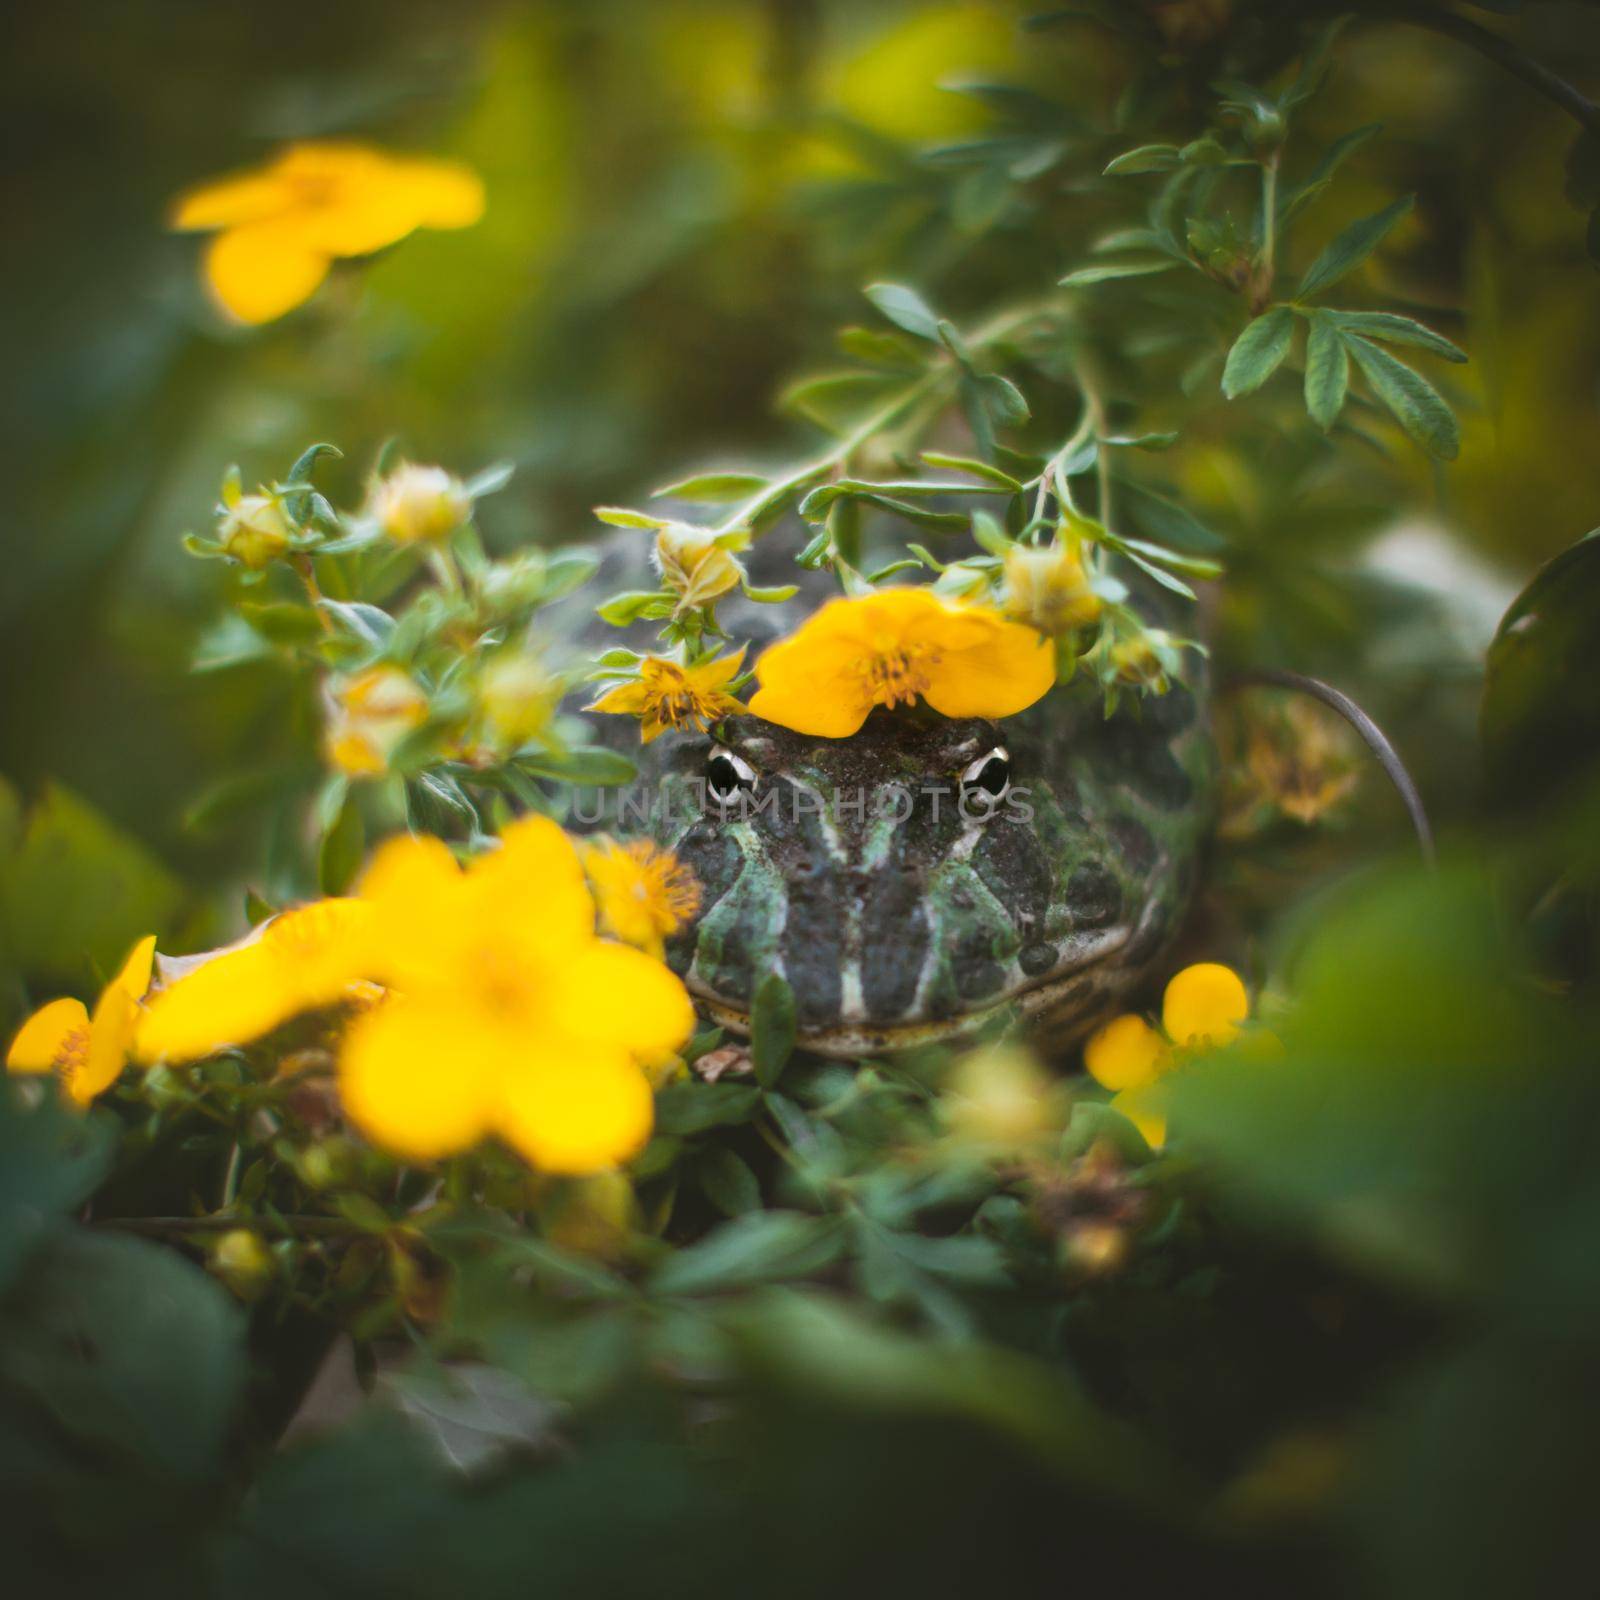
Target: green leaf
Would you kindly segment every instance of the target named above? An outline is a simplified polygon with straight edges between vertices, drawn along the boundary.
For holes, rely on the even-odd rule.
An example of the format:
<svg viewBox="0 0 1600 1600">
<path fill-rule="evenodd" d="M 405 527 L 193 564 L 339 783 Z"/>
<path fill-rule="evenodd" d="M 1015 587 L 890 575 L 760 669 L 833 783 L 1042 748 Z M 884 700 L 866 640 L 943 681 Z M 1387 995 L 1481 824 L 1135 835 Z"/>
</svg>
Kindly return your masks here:
<svg viewBox="0 0 1600 1600">
<path fill-rule="evenodd" d="M 1222 392 L 1230 400 L 1258 389 L 1281 363 L 1289 351 L 1294 321 L 1293 313 L 1288 306 L 1277 306 L 1260 315 L 1245 327 L 1229 351 L 1222 377 Z"/>
<path fill-rule="evenodd" d="M 921 452 L 920 459 L 933 466 L 969 473 L 1011 493 L 1022 493 L 1023 483 L 1010 474 L 991 464 L 974 458 L 926 450 Z M 969 486 L 960 486 L 960 492 L 973 492 Z"/>
<path fill-rule="evenodd" d="M 1382 130 L 1382 123 L 1372 123 L 1346 133 L 1330 145 L 1305 181 L 1286 200 L 1279 210 L 1278 229 L 1279 233 L 1318 195 L 1327 187 L 1340 165 L 1353 153 Z"/>
<path fill-rule="evenodd" d="M 759 1184 L 749 1165 L 727 1147 L 713 1147 L 696 1164 L 695 1175 L 700 1187 L 707 1197 L 725 1215 L 734 1217 L 755 1211 L 762 1205 Z"/>
<path fill-rule="evenodd" d="M 0 903 L 13 956 L 28 975 L 78 984 L 83 979 L 86 959 L 103 973 L 114 972 L 135 942 L 151 932 L 165 932 L 172 926 L 184 898 L 181 884 L 136 838 L 119 830 L 77 796 L 52 782 L 29 813 L 16 851 L 0 859 Z"/>
<path fill-rule="evenodd" d="M 1416 443 L 1435 456 L 1449 461 L 1459 453 L 1459 428 L 1447 403 L 1426 379 L 1375 344 L 1358 335 L 1350 335 L 1345 341 L 1370 386 Z"/>
<path fill-rule="evenodd" d="M 1171 170 L 1179 165 L 1180 149 L 1174 144 L 1157 143 L 1136 147 L 1114 158 L 1103 170 L 1103 175 L 1126 175 Z"/>
<path fill-rule="evenodd" d="M 514 765 L 533 776 L 584 785 L 613 786 L 628 783 L 638 775 L 637 763 L 624 754 L 602 746 L 580 746 L 560 752 L 519 754 Z"/>
<path fill-rule="evenodd" d="M 269 602 L 239 601 L 236 609 L 256 632 L 275 643 L 288 644 L 304 643 L 319 637 L 322 631 L 322 624 L 317 614 L 311 607 L 295 602 Z"/>
<path fill-rule="evenodd" d="M 323 598 L 316 603 L 335 623 L 342 631 L 374 648 L 382 648 L 392 636 L 396 627 L 395 619 L 379 607 L 362 602 L 347 602 Z"/>
<path fill-rule="evenodd" d="M 659 1133 L 681 1135 L 697 1133 L 713 1127 L 742 1124 L 749 1121 L 761 1104 L 761 1090 L 753 1084 L 733 1082 L 705 1083 L 693 1082 L 672 1085 L 658 1092 L 656 1104 L 656 1126 Z"/>
<path fill-rule="evenodd" d="M 1335 237 L 1304 275 L 1296 292 L 1298 298 L 1308 297 L 1325 289 L 1342 278 L 1367 258 L 1398 221 L 1412 209 L 1415 197 L 1407 195 L 1370 216 L 1352 224 Z"/>
<path fill-rule="evenodd" d="M 386 1234 L 393 1225 L 392 1220 L 376 1202 L 364 1194 L 352 1191 L 336 1196 L 335 1205 L 340 1214 L 355 1227 L 363 1231 L 377 1235 Z"/>
<path fill-rule="evenodd" d="M 663 1262 L 649 1282 L 650 1290 L 661 1295 L 701 1295 L 805 1276 L 829 1264 L 842 1249 L 843 1235 L 838 1220 L 779 1210 L 752 1212 L 719 1226 L 697 1242 L 683 1248 Z"/>
<path fill-rule="evenodd" d="M 777 1084 L 794 1049 L 796 1036 L 796 1007 L 792 989 L 779 973 L 769 973 L 755 990 L 751 1012 L 751 1054 L 756 1077 L 762 1087 L 770 1089 Z"/>
<path fill-rule="evenodd" d="M 768 604 L 781 603 L 793 597 L 798 591 L 798 585 L 784 585 L 763 587 L 751 585 L 743 585 L 744 596 L 754 602 Z"/>
<path fill-rule="evenodd" d="M 609 525 L 628 528 L 654 530 L 667 526 L 671 519 L 622 507 L 601 506 L 593 508 L 593 513 L 598 520 Z"/>
<path fill-rule="evenodd" d="M 675 498 L 702 504 L 726 503 L 745 499 L 767 488 L 770 480 L 756 473 L 720 472 L 697 475 L 651 490 L 652 498 Z"/>
<path fill-rule="evenodd" d="M 309 482 L 314 467 L 320 457 L 326 455 L 335 460 L 343 459 L 343 453 L 336 447 L 328 443 L 316 443 L 304 450 L 291 467 L 284 481 L 287 484 L 301 484 Z"/>
<path fill-rule="evenodd" d="M 1009 554 L 1013 543 L 1007 536 L 997 520 L 989 512 L 980 510 L 973 513 L 971 521 L 972 535 L 979 546 L 991 555 L 1003 559 Z"/>
<path fill-rule="evenodd" d="M 1466 363 L 1468 355 L 1449 340 L 1411 318 L 1391 313 L 1330 310 L 1324 314 L 1335 319 L 1345 330 L 1389 343 L 1417 347 L 1455 363 Z"/>
<path fill-rule="evenodd" d="M 1124 279 L 1161 273 L 1176 267 L 1179 263 L 1172 258 L 1159 258 L 1101 262 L 1079 267 L 1058 280 L 1060 287 L 1082 287 L 1110 280 Z"/>
<path fill-rule="evenodd" d="M 338 896 L 344 893 L 353 880 L 362 862 L 365 845 L 364 818 L 352 791 L 346 797 L 334 825 L 324 833 L 319 850 L 318 865 L 319 888 L 324 895 Z"/>
<path fill-rule="evenodd" d="M 243 1315 L 227 1293 L 174 1250 L 125 1235 L 74 1229 L 60 1234 L 31 1260 L 0 1315 L 0 1388 L 25 1395 L 80 1452 L 102 1450 L 125 1457 L 135 1473 L 166 1475 L 189 1483 L 213 1482 L 221 1467 L 221 1453 L 246 1374 Z"/>
<path fill-rule="evenodd" d="M 1312 313 L 1309 323 L 1304 391 L 1307 410 L 1313 421 L 1325 431 L 1331 428 L 1343 408 L 1348 387 L 1349 357 L 1339 325 L 1328 312 L 1318 311 Z"/>
<path fill-rule="evenodd" d="M 616 596 L 596 608 L 596 613 L 605 621 L 616 626 L 625 626 L 645 618 L 657 618 L 670 615 L 675 605 L 673 597 L 660 591 L 633 591 Z"/>
<path fill-rule="evenodd" d="M 866 288 L 865 294 L 883 315 L 906 331 L 924 339 L 937 342 L 939 338 L 939 318 L 916 291 L 906 286 L 889 283 L 877 283 Z"/>
<path fill-rule="evenodd" d="M 87 1117 L 67 1108 L 59 1096 L 45 1095 L 35 1107 L 27 1107 L 15 1081 L 0 1081 L 0 1293 L 4 1292 L 38 1240 L 46 1235 L 53 1219 L 77 1208 L 94 1191 L 109 1170 L 115 1145 L 116 1119 L 98 1113 Z"/>
<path fill-rule="evenodd" d="M 465 483 L 464 487 L 469 497 L 475 500 L 497 492 L 508 484 L 515 472 L 515 464 L 508 462 L 494 463 L 477 473 Z"/>
</svg>

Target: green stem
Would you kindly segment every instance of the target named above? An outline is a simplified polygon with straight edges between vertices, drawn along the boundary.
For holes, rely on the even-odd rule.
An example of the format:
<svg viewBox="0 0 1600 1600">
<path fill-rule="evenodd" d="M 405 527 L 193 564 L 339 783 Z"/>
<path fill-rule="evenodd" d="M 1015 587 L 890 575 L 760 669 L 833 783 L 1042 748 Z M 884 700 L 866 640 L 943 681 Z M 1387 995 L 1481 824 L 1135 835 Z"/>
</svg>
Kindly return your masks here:
<svg viewBox="0 0 1600 1600">
<path fill-rule="evenodd" d="M 1281 151 L 1275 148 L 1262 166 L 1262 241 L 1251 288 L 1251 315 L 1260 315 L 1270 302 L 1276 275 L 1277 214 L 1278 184 Z"/>
<path fill-rule="evenodd" d="M 302 1215 L 213 1217 L 177 1217 L 99 1218 L 97 1225 L 136 1233 L 156 1235 L 223 1232 L 244 1228 L 259 1232 L 277 1232 L 285 1236 L 356 1235 L 366 1231 L 338 1218 Z"/>
<path fill-rule="evenodd" d="M 868 440 L 935 395 L 955 374 L 958 365 L 949 357 L 921 375 L 819 455 L 807 461 L 736 507 L 716 530 L 719 535 L 747 527 L 762 514 L 811 481 L 847 465 L 851 456 Z M 980 348 L 998 341 L 1047 309 L 1047 303 L 1033 303 L 1000 314 L 967 337 L 969 347 Z"/>
</svg>

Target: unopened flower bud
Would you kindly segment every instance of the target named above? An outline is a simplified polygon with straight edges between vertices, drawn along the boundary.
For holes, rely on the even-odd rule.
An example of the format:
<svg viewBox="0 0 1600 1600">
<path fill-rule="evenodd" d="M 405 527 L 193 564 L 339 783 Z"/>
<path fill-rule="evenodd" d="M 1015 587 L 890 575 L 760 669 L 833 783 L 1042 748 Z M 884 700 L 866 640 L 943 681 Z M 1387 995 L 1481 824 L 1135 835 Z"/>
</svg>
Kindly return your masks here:
<svg viewBox="0 0 1600 1600">
<path fill-rule="evenodd" d="M 209 1251 L 208 1268 L 239 1298 L 247 1301 L 257 1299 L 268 1285 L 274 1273 L 274 1260 L 257 1234 L 246 1228 L 230 1229 L 216 1239 Z"/>
<path fill-rule="evenodd" d="M 1064 541 L 1044 548 L 1015 545 L 1005 554 L 1005 612 L 1051 637 L 1058 637 L 1096 619 L 1103 605 L 1092 589 L 1077 547 Z"/>
<path fill-rule="evenodd" d="M 1116 681 L 1127 686 L 1145 689 L 1157 694 L 1165 694 L 1170 686 L 1170 674 L 1159 647 L 1167 640 L 1165 635 L 1153 630 L 1148 635 L 1125 638 L 1117 641 L 1110 649 L 1110 661 L 1115 671 Z"/>
<path fill-rule="evenodd" d="M 493 742 L 505 750 L 515 749 L 542 733 L 549 725 L 561 688 L 534 655 L 512 650 L 496 657 L 485 666 L 479 681 L 479 704 L 485 727 Z"/>
<path fill-rule="evenodd" d="M 669 523 L 658 530 L 653 555 L 654 563 L 665 587 L 678 596 L 686 607 L 700 606 L 737 587 L 743 575 L 741 566 L 726 546 L 725 538 L 708 530 L 681 523 Z"/>
<path fill-rule="evenodd" d="M 293 530 L 279 497 L 265 493 L 239 494 L 230 504 L 226 504 L 218 523 L 217 538 L 225 554 L 251 570 L 258 571 L 268 566 L 289 548 Z"/>
<path fill-rule="evenodd" d="M 368 513 L 384 534 L 399 544 L 442 541 L 469 520 L 473 503 L 463 483 L 440 467 L 402 463 L 372 486 L 369 496 Z"/>
</svg>

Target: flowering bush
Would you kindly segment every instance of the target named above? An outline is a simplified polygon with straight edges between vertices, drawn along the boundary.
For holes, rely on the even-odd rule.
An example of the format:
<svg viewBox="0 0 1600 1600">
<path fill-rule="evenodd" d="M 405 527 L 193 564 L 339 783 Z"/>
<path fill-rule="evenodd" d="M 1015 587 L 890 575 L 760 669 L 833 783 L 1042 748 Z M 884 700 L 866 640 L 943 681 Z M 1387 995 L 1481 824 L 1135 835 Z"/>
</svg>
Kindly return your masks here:
<svg viewBox="0 0 1600 1600">
<path fill-rule="evenodd" d="M 1600 541 L 1566 524 L 1593 500 L 1592 289 L 1582 225 L 1539 187 L 1594 210 L 1596 113 L 1521 8 L 1268 6 L 1237 0 L 1149 0 L 1012 17 L 969 5 L 567 8 L 520 5 L 324 16 L 272 39 L 229 13 L 161 29 L 126 93 L 98 42 L 70 144 L 176 83 L 182 171 L 136 172 L 141 242 L 122 257 L 100 177 L 80 262 L 132 320 L 117 338 L 58 328 L 43 362 L 88 433 L 15 478 L 17 788 L 0 780 L 0 926 L 7 1072 L 0 1086 L 0 1436 L 11 1578 L 24 1595 L 86 1592 L 109 1572 L 136 1595 L 1032 1593 L 1109 1573 L 1129 1592 L 1552 1593 L 1585 1556 L 1597 1335 L 1593 1274 Z M 820 771 L 909 786 L 924 752 L 961 803 L 862 823 L 852 856 L 836 809 L 719 824 L 782 785 L 750 764 L 764 747 L 796 794 Z M 616 791 L 693 765 L 713 804 L 679 830 L 642 836 Z M 1023 727 L 1053 784 L 1045 804 L 1003 809 Z M 1441 822 L 1439 860 L 1395 746 L 1324 678 L 1372 700 Z M 841 1042 L 808 1009 L 822 972 L 863 1024 Z M 232 103 L 244 59 L 283 74 L 248 112 Z M 247 123 L 285 141 L 213 179 Z M 750 981 L 737 1006 L 690 959 L 702 948 Z M 163 192 L 185 240 L 144 270 Z M 888 973 L 915 992 L 903 1027 L 873 1011 Z M 1563 177 L 1547 159 L 1559 117 L 1581 125 Z M 152 528 L 137 561 L 110 558 L 120 527 Z M 1533 575 L 1517 598 L 1472 549 Z M 1040 979 L 985 1000 L 994 970 Z"/>
</svg>

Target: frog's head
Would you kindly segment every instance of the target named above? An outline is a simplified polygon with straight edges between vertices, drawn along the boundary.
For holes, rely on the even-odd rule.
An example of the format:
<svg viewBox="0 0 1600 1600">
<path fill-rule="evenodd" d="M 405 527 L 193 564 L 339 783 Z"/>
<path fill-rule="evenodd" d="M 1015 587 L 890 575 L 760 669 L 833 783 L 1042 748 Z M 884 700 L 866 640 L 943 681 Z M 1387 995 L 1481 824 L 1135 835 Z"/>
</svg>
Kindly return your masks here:
<svg viewBox="0 0 1600 1600">
<path fill-rule="evenodd" d="M 1165 939 L 1191 876 L 1196 775 L 1171 752 L 1171 711 L 1159 725 L 1046 713 L 1042 707 L 1001 723 L 877 709 L 856 736 L 836 741 L 797 734 L 750 716 L 731 719 L 711 738 L 679 740 L 666 761 L 666 785 L 696 797 L 663 836 L 701 881 L 703 896 L 699 917 L 669 944 L 669 958 L 714 1020 L 743 1030 L 754 990 L 768 973 L 781 972 L 794 991 L 802 1041 L 822 1054 L 872 1053 L 966 1031 L 1000 1007 L 1087 1023 L 1127 987 Z"/>
</svg>

